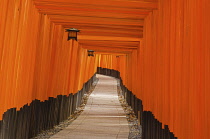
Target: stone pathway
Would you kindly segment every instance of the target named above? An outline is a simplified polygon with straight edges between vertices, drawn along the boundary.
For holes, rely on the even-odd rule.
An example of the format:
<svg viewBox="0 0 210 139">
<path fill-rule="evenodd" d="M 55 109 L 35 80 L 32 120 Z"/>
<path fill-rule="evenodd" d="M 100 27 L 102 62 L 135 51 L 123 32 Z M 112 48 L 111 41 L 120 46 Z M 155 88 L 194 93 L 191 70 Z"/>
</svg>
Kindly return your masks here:
<svg viewBox="0 0 210 139">
<path fill-rule="evenodd" d="M 124 110 L 122 108 L 120 103 L 118 99 L 117 88 L 117 80 L 114 78 L 106 76 L 100 75 L 96 75 L 99 79 L 98 83 L 95 88 L 95 89 L 89 97 L 89 99 L 85 108 L 81 115 L 67 127 L 63 130 L 52 136 L 51 139 L 128 139 L 129 131 L 128 123 L 126 117 Z"/>
</svg>

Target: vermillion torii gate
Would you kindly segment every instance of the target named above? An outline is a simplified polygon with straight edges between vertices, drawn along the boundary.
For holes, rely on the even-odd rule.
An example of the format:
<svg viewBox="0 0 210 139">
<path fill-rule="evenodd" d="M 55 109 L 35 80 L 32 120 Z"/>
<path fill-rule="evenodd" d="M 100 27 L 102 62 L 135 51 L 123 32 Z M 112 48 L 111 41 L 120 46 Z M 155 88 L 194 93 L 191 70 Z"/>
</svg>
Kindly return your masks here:
<svg viewBox="0 0 210 139">
<path fill-rule="evenodd" d="M 122 87 L 126 93 L 130 96 L 128 101 L 134 108 L 134 98 L 143 104 L 142 115 L 148 123 L 143 126 L 148 130 L 144 132 L 147 138 L 156 138 L 162 130 L 160 128 L 153 130 L 154 123 L 162 124 L 168 132 L 168 127 L 173 134 L 180 139 L 206 139 L 210 138 L 210 122 L 209 118 L 210 110 L 209 106 L 210 90 L 209 86 L 210 78 L 210 50 L 208 38 L 210 31 L 210 6 L 208 0 L 145 0 L 135 1 L 121 0 L 117 1 L 113 0 L 95 0 L 91 1 L 85 0 L 76 1 L 64 0 L 1 0 L 0 5 L 0 118 L 0 138 L 26 138 L 36 135 L 40 130 L 49 128 L 66 118 L 80 103 L 80 98 L 84 92 L 88 90 L 91 84 L 94 79 L 94 75 L 97 71 L 103 74 L 111 75 L 122 79 Z M 51 112 L 54 112 L 53 108 L 59 109 L 55 117 L 51 117 L 54 122 L 45 127 L 45 123 L 35 124 L 38 119 L 47 118 L 39 111 L 45 111 L 50 103 L 58 105 L 51 105 Z M 78 37 L 78 41 L 73 40 L 67 41 L 67 28 L 76 28 L 81 30 Z M 64 114 L 61 110 L 64 101 L 68 101 L 72 109 L 64 108 L 68 111 Z M 95 57 L 87 57 L 87 50 L 95 50 Z M 136 105 L 135 109 L 140 108 Z"/>
</svg>

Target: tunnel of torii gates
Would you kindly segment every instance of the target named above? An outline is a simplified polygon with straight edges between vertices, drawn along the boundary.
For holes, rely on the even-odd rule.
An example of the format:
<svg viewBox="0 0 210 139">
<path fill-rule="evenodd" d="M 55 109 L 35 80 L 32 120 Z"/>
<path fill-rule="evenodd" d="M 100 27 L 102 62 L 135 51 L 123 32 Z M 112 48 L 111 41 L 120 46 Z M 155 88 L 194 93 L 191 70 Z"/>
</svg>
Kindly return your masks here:
<svg viewBox="0 0 210 139">
<path fill-rule="evenodd" d="M 210 5 L 209 0 L 140 0 L 136 1 L 128 0 L 80 0 L 76 1 L 68 0 L 0 0 L 0 121 L 0 138 L 8 138 L 14 134 L 16 135 L 23 130 L 25 134 L 30 133 L 27 137 L 34 134 L 27 130 L 34 129 L 33 124 L 39 121 L 37 116 L 42 116 L 41 112 L 35 114 L 46 101 L 47 105 L 58 99 L 51 99 L 63 95 L 71 96 L 80 92 L 86 84 L 93 80 L 94 74 L 97 73 L 97 68 L 103 70 L 103 74 L 114 71 L 120 74 L 118 78 L 122 80 L 124 88 L 138 99 L 142 101 L 144 112 L 151 112 L 163 129 L 166 124 L 175 137 L 182 139 L 210 139 L 210 43 L 209 39 L 210 29 Z M 70 28 L 76 28 L 80 30 L 78 34 L 78 41 L 74 40 L 67 41 L 67 32 L 64 30 Z M 149 132 L 154 136 L 147 139 L 156 139 L 158 135 L 157 130 Z M 95 50 L 94 56 L 87 56 L 87 50 Z M 151 124 L 150 118 L 145 125 Z M 38 130 L 40 125 L 36 124 Z M 153 129 L 150 126 L 147 130 Z M 57 102 L 61 102 L 59 98 Z"/>
</svg>

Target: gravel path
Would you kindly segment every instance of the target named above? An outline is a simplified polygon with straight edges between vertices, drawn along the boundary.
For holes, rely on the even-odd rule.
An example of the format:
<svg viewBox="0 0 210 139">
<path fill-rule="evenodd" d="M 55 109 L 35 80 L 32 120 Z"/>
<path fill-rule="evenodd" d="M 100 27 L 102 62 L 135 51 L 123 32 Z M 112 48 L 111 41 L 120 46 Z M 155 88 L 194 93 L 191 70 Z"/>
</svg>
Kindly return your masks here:
<svg viewBox="0 0 210 139">
<path fill-rule="evenodd" d="M 33 139 L 45 139 L 49 138 L 54 139 L 110 139 L 141 139 L 141 126 L 138 125 L 138 121 L 134 114 L 132 110 L 126 103 L 121 94 L 121 90 L 116 79 L 111 77 L 100 75 L 96 75 L 99 79 L 98 84 L 96 81 L 94 84 L 91 91 L 86 94 L 83 99 L 83 104 L 78 108 L 76 112 L 65 121 L 56 126 L 52 130 L 44 131 Z"/>
</svg>

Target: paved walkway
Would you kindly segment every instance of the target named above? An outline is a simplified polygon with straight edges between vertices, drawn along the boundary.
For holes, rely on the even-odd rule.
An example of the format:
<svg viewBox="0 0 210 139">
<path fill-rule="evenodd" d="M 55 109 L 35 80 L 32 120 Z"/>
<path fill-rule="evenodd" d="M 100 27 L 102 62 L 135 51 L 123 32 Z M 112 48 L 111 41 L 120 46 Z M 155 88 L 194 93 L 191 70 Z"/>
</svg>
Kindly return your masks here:
<svg viewBox="0 0 210 139">
<path fill-rule="evenodd" d="M 100 75 L 96 75 L 99 79 L 99 81 L 95 88 L 95 89 L 90 96 L 86 106 L 84 110 L 81 115 L 66 128 L 58 133 L 51 137 L 51 139 L 127 139 L 128 137 L 129 131 L 128 122 L 127 122 L 125 114 L 119 102 L 117 92 L 117 80 L 111 77 Z"/>
</svg>

